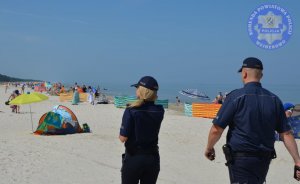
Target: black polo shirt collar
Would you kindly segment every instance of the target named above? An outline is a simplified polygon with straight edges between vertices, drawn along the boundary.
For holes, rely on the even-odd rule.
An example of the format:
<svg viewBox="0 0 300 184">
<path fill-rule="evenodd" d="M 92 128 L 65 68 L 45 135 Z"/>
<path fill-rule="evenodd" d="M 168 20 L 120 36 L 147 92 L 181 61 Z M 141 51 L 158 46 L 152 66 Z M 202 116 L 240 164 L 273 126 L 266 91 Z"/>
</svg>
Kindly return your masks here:
<svg viewBox="0 0 300 184">
<path fill-rule="evenodd" d="M 245 84 L 244 87 L 262 87 L 261 83 L 259 82 L 249 82 Z"/>
</svg>

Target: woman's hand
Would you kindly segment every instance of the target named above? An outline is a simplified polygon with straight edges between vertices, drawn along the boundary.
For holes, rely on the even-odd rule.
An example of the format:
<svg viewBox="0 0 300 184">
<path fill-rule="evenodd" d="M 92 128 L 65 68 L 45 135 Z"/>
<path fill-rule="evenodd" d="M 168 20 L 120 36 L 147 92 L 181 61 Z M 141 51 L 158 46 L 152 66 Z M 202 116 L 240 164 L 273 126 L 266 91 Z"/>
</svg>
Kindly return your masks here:
<svg viewBox="0 0 300 184">
<path fill-rule="evenodd" d="M 128 139 L 129 138 L 121 135 L 119 135 L 119 140 L 123 143 L 127 141 Z"/>
</svg>

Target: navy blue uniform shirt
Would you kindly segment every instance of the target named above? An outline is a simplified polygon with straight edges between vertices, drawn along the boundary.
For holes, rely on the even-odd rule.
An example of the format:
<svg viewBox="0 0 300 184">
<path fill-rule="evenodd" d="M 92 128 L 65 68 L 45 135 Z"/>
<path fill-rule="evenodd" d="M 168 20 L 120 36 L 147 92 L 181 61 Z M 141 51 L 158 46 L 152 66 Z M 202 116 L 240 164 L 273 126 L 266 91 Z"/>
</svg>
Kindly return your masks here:
<svg viewBox="0 0 300 184">
<path fill-rule="evenodd" d="M 274 151 L 275 134 L 275 130 L 280 133 L 290 130 L 285 114 L 282 103 L 278 97 L 262 87 L 259 82 L 251 82 L 246 84 L 245 84 L 243 88 L 232 91 L 226 98 L 216 117 L 213 121 L 214 124 L 219 126 L 224 129 L 229 125 L 229 129 L 227 135 L 227 142 L 231 147 L 233 151 L 242 151 L 246 152 L 259 151 Z"/>
<path fill-rule="evenodd" d="M 164 114 L 164 108 L 160 105 L 155 105 L 154 102 L 144 102 L 146 103 L 139 107 L 127 108 L 126 109 L 123 115 L 121 128 L 120 129 L 120 135 L 127 137 L 129 138 L 125 143 L 125 148 L 131 150 L 142 149 L 146 150 L 147 149 L 154 149 L 158 147 L 158 136 L 161 124 Z"/>
</svg>

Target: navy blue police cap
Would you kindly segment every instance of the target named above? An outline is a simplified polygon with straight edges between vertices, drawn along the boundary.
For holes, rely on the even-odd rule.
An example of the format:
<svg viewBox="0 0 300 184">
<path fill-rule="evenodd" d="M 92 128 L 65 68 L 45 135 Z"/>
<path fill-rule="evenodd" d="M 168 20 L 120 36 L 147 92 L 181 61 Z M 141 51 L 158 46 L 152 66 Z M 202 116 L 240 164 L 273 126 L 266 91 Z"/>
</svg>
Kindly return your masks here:
<svg viewBox="0 0 300 184">
<path fill-rule="evenodd" d="M 145 76 L 141 78 L 138 82 L 138 83 L 131 85 L 131 87 L 137 87 L 142 86 L 148 89 L 156 91 L 159 89 L 158 83 L 157 83 L 156 79 L 152 78 L 154 77 L 149 76 Z"/>
<path fill-rule="evenodd" d="M 248 57 L 250 58 L 246 58 L 243 62 L 243 63 L 242 67 L 237 71 L 240 72 L 241 72 L 243 68 L 251 68 L 263 70 L 263 65 L 261 61 L 257 58 L 253 57 Z"/>
</svg>

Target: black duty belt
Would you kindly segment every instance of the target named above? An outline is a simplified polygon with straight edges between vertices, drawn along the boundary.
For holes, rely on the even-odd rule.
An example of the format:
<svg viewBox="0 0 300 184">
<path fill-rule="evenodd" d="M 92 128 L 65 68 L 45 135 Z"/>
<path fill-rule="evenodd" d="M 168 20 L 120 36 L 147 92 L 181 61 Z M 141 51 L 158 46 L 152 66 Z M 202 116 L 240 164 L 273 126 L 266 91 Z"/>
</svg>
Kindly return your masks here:
<svg viewBox="0 0 300 184">
<path fill-rule="evenodd" d="M 275 159 L 277 157 L 276 154 L 275 150 L 273 151 L 263 151 L 253 152 L 237 151 L 233 151 L 230 146 L 231 145 L 225 144 L 222 148 L 225 155 L 226 160 L 227 162 L 225 164 L 227 167 L 230 163 L 231 165 L 234 161 L 234 158 L 241 157 L 254 157 L 268 159 Z"/>
<path fill-rule="evenodd" d="M 234 157 L 260 157 L 269 158 L 273 159 L 277 157 L 276 154 L 275 150 L 274 152 L 233 152 L 232 155 Z"/>
<path fill-rule="evenodd" d="M 158 149 L 146 149 L 148 150 L 142 149 L 132 150 L 126 149 L 125 153 L 126 152 L 128 154 L 133 156 L 134 155 L 154 155 L 159 153 Z"/>
</svg>

